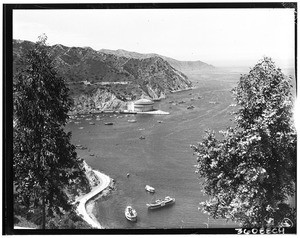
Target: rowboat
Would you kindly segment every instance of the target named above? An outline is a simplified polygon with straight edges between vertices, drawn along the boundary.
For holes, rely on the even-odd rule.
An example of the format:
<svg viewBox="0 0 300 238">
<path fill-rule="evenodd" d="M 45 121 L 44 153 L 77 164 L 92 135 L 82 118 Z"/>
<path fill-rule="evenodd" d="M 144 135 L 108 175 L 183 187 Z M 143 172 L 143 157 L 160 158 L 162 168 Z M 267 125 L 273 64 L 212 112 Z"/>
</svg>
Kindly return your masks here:
<svg viewBox="0 0 300 238">
<path fill-rule="evenodd" d="M 136 221 L 137 219 L 137 213 L 135 209 L 134 210 L 132 206 L 127 206 L 125 210 L 125 217 L 130 221 Z"/>
<path fill-rule="evenodd" d="M 146 185 L 145 188 L 145 190 L 151 193 L 154 193 L 155 191 L 156 190 L 152 187 L 148 185 Z"/>
</svg>

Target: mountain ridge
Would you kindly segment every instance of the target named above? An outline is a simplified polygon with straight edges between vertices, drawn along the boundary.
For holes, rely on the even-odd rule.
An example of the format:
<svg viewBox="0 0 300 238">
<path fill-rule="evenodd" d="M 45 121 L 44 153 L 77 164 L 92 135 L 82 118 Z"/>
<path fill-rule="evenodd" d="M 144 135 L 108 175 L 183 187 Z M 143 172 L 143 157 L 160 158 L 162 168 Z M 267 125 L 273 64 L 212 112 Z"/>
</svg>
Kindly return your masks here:
<svg viewBox="0 0 300 238">
<path fill-rule="evenodd" d="M 123 49 L 114 50 L 106 49 L 102 49 L 98 51 L 109 54 L 112 54 L 125 57 L 137 58 L 138 59 L 148 58 L 155 57 L 155 56 L 160 57 L 168 62 L 171 66 L 180 71 L 183 71 L 184 73 L 192 71 L 210 70 L 214 70 L 216 68 L 212 65 L 199 60 L 193 61 L 182 61 L 169 57 L 161 55 L 154 53 L 147 53 L 145 54 L 132 51 L 128 51 Z"/>
<path fill-rule="evenodd" d="M 179 90 L 184 90 L 192 87 L 192 83 L 182 71 L 177 69 L 184 64 L 173 65 L 179 62 L 179 61 L 156 54 L 150 54 L 146 55 L 134 52 L 125 51 L 121 49 L 117 52 L 109 50 L 96 51 L 90 47 L 68 47 L 61 44 L 56 44 L 47 47 L 54 60 L 56 68 L 59 74 L 65 78 L 75 103 L 73 112 L 89 112 L 96 109 L 99 110 L 114 110 L 125 109 L 127 101 L 136 100 L 142 98 L 155 99 L 162 98 L 166 98 L 168 93 Z M 13 40 L 13 60 L 14 72 L 20 65 L 20 59 L 23 52 L 34 46 L 34 43 L 29 41 Z"/>
</svg>

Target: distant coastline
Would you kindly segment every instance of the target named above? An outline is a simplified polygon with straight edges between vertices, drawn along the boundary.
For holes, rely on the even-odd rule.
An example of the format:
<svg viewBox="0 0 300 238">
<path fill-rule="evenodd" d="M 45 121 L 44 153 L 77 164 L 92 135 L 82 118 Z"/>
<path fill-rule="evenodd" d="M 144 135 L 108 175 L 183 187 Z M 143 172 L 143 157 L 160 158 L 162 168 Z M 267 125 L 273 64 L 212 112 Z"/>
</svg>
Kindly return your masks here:
<svg viewBox="0 0 300 238">
<path fill-rule="evenodd" d="M 175 90 L 170 91 L 170 93 L 175 93 L 179 92 L 188 91 L 193 89 L 196 87 L 191 87 L 183 89 Z"/>
</svg>

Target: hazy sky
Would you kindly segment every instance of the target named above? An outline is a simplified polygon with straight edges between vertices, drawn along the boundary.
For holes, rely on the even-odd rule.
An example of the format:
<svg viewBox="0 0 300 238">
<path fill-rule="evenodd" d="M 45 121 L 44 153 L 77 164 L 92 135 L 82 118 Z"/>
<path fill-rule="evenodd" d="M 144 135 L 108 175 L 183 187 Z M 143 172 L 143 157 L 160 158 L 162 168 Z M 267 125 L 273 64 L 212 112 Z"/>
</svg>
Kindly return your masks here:
<svg viewBox="0 0 300 238">
<path fill-rule="evenodd" d="M 115 10 L 13 10 L 13 39 L 36 41 L 38 36 L 44 33 L 48 36 L 48 45 L 59 44 L 70 46 L 89 46 L 96 50 L 105 49 L 123 49 L 143 53 L 156 53 L 180 60 L 200 60 L 218 66 L 247 66 L 251 67 L 264 56 L 272 57 L 279 67 L 285 67 L 289 62 L 294 63 L 294 14 L 293 9 L 145 9 Z"/>
</svg>

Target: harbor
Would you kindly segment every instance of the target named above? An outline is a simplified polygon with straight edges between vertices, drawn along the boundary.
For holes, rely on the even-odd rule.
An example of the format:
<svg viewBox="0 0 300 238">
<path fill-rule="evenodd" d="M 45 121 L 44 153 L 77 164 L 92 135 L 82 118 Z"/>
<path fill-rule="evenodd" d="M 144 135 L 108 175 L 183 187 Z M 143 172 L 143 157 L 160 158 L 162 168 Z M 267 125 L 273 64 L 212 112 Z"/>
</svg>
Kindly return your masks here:
<svg viewBox="0 0 300 238">
<path fill-rule="evenodd" d="M 208 220 L 208 216 L 198 210 L 199 203 L 207 198 L 200 191 L 200 182 L 194 172 L 195 158 L 190 150 L 189 145 L 201 139 L 201 135 L 206 128 L 212 127 L 217 130 L 223 128 L 228 123 L 232 100 L 229 90 L 224 89 L 224 85 L 209 85 L 205 88 L 199 88 L 176 94 L 172 94 L 166 99 L 155 102 L 154 108 L 163 111 L 167 111 L 171 114 L 163 115 L 153 115 L 145 113 L 110 113 L 88 114 L 78 120 L 74 119 L 68 126 L 72 133 L 72 142 L 88 148 L 84 150 L 78 149 L 77 153 L 94 169 L 103 171 L 115 180 L 115 190 L 111 191 L 108 196 L 94 201 L 92 212 L 97 221 L 105 228 L 125 228 L 140 229 L 163 228 L 206 228 L 208 222 L 210 227 L 229 227 L 233 225 L 222 220 Z M 167 196 L 177 199 L 175 204 L 160 209 L 148 209 L 146 204 Z M 124 215 L 124 209 L 130 204 L 137 212 L 137 222 L 130 222 Z M 176 103 L 170 104 L 169 102 L 189 101 L 192 96 L 198 100 L 193 101 L 194 109 L 188 111 L 186 103 Z M 145 188 L 146 184 L 156 189 L 154 193 L 148 192 Z M 112 122 L 113 126 L 105 126 L 104 122 Z M 209 101 L 220 101 L 220 104 L 210 104 Z M 74 123 L 79 120 L 79 124 Z M 92 121 L 94 125 L 88 123 Z M 81 130 L 77 128 L 85 127 Z"/>
</svg>

